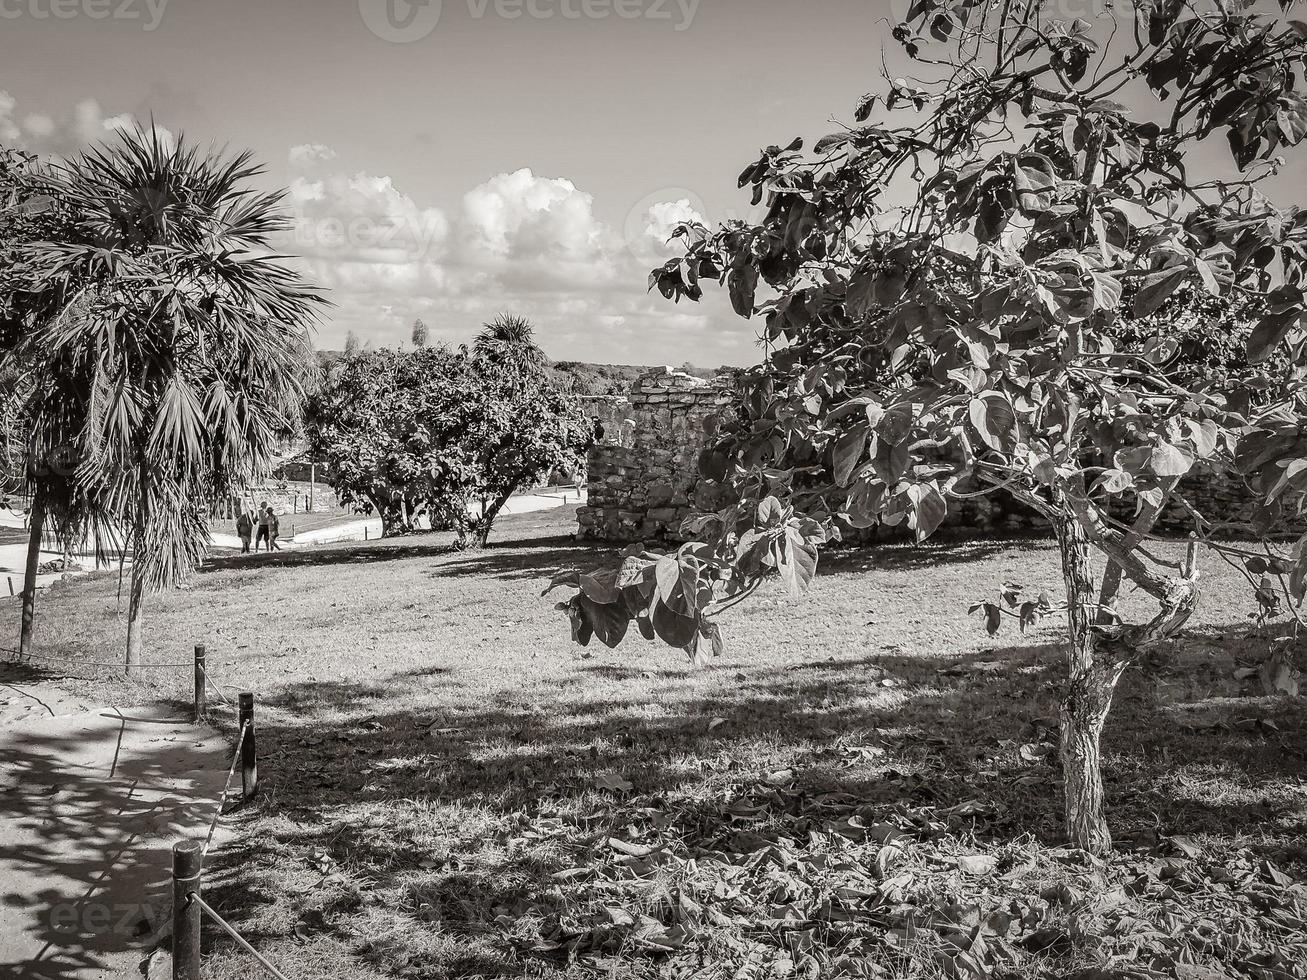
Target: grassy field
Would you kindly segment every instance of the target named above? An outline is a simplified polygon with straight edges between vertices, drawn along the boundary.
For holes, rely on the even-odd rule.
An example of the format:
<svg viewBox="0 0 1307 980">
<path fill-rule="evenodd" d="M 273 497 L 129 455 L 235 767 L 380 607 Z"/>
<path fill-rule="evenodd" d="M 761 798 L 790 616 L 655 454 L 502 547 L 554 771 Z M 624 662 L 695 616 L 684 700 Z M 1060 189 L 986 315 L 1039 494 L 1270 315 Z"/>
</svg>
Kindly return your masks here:
<svg viewBox="0 0 1307 980">
<path fill-rule="evenodd" d="M 1234 671 L 1265 656 L 1269 640 L 1251 631 L 1247 585 L 1212 558 L 1201 612 L 1183 638 L 1126 679 L 1106 737 L 1108 792 L 1121 854 L 1106 865 L 1061 845 L 1055 730 L 1059 622 L 988 638 L 966 608 L 1010 582 L 1058 595 L 1056 554 L 1046 541 L 993 541 L 865 550 L 826 557 L 810 598 L 796 605 L 770 588 L 726 615 L 727 653 L 695 671 L 680 653 L 634 639 L 618 650 L 571 645 L 565 619 L 539 591 L 555 571 L 610 562 L 611 553 L 573 543 L 569 511 L 504 518 L 485 552 L 453 553 L 444 535 L 218 560 L 186 589 L 154 600 L 149 610 L 148 657 L 157 664 L 184 661 L 201 641 L 223 691 L 253 690 L 259 698 L 262 798 L 232 818 L 243 838 L 215 859 L 209 899 L 291 977 L 624 977 L 1167 976 L 1301 977 L 1307 957 L 1307 878 L 1304 703 L 1266 695 Z M 124 633 L 116 579 L 111 575 L 61 585 L 41 599 L 39 652 L 90 662 L 119 657 Z M 155 670 L 151 684 L 125 687 L 100 667 L 68 667 L 60 686 L 116 703 L 190 696 L 186 671 Z M 213 978 L 249 976 L 253 963 L 215 935 L 206 965 Z M 18 633 L 13 602 L 0 628 Z M 230 708 L 215 713 L 230 731 Z"/>
</svg>

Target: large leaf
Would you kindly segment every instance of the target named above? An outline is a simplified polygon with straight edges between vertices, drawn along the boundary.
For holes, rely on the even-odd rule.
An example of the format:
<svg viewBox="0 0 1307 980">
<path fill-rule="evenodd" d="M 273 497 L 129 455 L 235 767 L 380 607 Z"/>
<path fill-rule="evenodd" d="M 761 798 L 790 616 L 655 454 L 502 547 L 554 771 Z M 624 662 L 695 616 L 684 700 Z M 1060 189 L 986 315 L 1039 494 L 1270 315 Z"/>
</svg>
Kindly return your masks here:
<svg viewBox="0 0 1307 980">
<path fill-rule="evenodd" d="M 815 574 L 818 557 L 816 548 L 809 545 L 797 528 L 787 528 L 783 549 L 778 549 L 778 571 L 791 596 L 798 597 L 808 589 Z"/>
<path fill-rule="evenodd" d="M 924 484 L 914 484 L 909 489 L 909 497 L 911 504 L 908 517 L 910 527 L 915 531 L 917 542 L 923 541 L 938 528 L 947 516 L 947 503 L 937 483 L 933 482 Z"/>
<path fill-rule="evenodd" d="M 1302 309 L 1295 308 L 1266 314 L 1256 325 L 1250 334 L 1247 343 L 1247 355 L 1250 363 L 1259 363 L 1269 358 L 1275 349 L 1299 321 L 1302 314 Z"/>
<path fill-rule="evenodd" d="M 616 603 L 619 598 L 618 580 L 619 570 L 615 569 L 607 569 L 593 573 L 583 574 L 579 576 L 579 586 L 583 594 L 595 603 L 604 604 Z"/>
<path fill-rule="evenodd" d="M 972 425 L 983 442 L 994 450 L 1002 452 L 1010 451 L 1016 441 L 1016 416 L 1011 402 L 1001 393 L 991 391 L 971 400 L 969 408 L 969 415 Z"/>
<path fill-rule="evenodd" d="M 1155 271 L 1145 276 L 1141 281 L 1133 303 L 1133 311 L 1136 316 L 1145 316 L 1157 310 L 1188 276 L 1190 272 L 1189 266 L 1180 266 Z"/>
<path fill-rule="evenodd" d="M 749 263 L 739 268 L 735 268 L 730 271 L 727 284 L 732 306 L 737 315 L 750 318 L 754 310 L 755 293 L 759 276 L 757 267 Z"/>
<path fill-rule="evenodd" d="M 1158 443 L 1152 448 L 1150 456 L 1150 468 L 1158 476 L 1164 478 L 1178 478 L 1184 476 L 1192 467 L 1194 463 L 1194 457 L 1186 450 L 1168 442 L 1163 441 Z"/>
<path fill-rule="evenodd" d="M 868 438 L 868 428 L 859 426 L 844 433 L 835 443 L 832 453 L 834 478 L 837 485 L 843 487 L 848 485 L 863 456 Z"/>
<path fill-rule="evenodd" d="M 598 603 L 582 594 L 576 598 L 596 637 L 607 646 L 612 648 L 618 645 L 627 632 L 630 620 L 624 608 L 617 605 Z"/>
<path fill-rule="evenodd" d="M 1307 135 L 1307 99 L 1294 93 L 1285 93 L 1280 99 L 1276 119 L 1283 141 L 1292 146 L 1300 143 Z"/>
<path fill-rule="evenodd" d="M 655 604 L 651 618 L 651 625 L 657 636 L 670 646 L 684 647 L 693 640 L 697 633 L 696 620 L 679 614 L 660 602 Z"/>
</svg>

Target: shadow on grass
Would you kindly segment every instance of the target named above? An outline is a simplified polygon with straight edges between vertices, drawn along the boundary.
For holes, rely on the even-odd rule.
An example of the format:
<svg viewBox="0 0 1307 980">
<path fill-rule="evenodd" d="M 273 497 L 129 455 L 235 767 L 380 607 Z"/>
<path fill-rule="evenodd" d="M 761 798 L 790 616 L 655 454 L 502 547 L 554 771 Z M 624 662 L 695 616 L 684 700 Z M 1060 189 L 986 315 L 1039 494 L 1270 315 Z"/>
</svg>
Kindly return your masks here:
<svg viewBox="0 0 1307 980">
<path fill-rule="evenodd" d="M 397 881 L 406 896 L 393 915 L 419 930 L 436 921 L 443 932 L 470 938 L 470 946 L 448 949 L 441 967 L 449 976 L 519 976 L 523 964 L 483 938 L 489 924 L 546 888 L 577 859 L 567 850 L 525 852 L 512 840 L 530 813 L 593 813 L 598 774 L 621 774 L 645 800 L 677 799 L 675 833 L 690 851 L 735 848 L 743 833 L 770 842 L 787 833 L 780 810 L 749 819 L 726 815 L 723 800 L 769 785 L 758 761 L 782 758 L 796 791 L 777 806 L 795 808 L 825 794 L 886 814 L 927 807 L 958 834 L 993 843 L 1030 836 L 1047 845 L 1063 840 L 1056 752 L 1040 747 L 1056 736 L 1056 684 L 1062 671 L 1055 646 L 1000 647 L 943 662 L 893 654 L 797 664 L 773 669 L 705 668 L 717 689 L 686 688 L 690 669 L 578 665 L 577 674 L 609 682 L 604 698 L 563 696 L 564 688 L 445 708 L 439 716 L 387 709 L 375 685 L 343 681 L 292 686 L 269 703 L 284 710 L 260 730 L 260 745 L 271 761 L 262 815 L 281 828 L 248 840 L 230 859 L 233 867 L 268 865 L 282 855 L 319 847 L 376 882 Z M 1221 680 L 1177 659 L 1124 680 L 1104 741 L 1109 819 L 1122 843 L 1169 834 L 1235 836 L 1257 826 L 1267 851 L 1281 848 L 1303 829 L 1303 814 L 1261 798 L 1265 787 L 1291 786 L 1301 774 L 1303 707 L 1285 701 L 1230 704 Z M 1241 792 L 1216 793 L 1174 777 L 1183 770 L 1220 776 Z M 263 900 L 235 875 L 226 905 L 241 909 Z M 1237 716 L 1251 712 L 1275 718 L 1280 728 L 1239 725 Z M 612 685 L 641 684 L 641 697 L 624 698 Z M 478 857 L 491 841 L 503 852 L 493 865 Z M 326 727 L 315 718 L 318 709 L 349 720 Z M 319 909 L 324 932 L 342 906 Z M 1216 713 L 1229 727 L 1193 724 Z M 1184 677 L 1184 697 L 1175 700 L 1173 678 Z M 942 811 L 967 805 L 961 821 Z M 385 814 L 383 830 L 364 815 Z M 1021 757 L 1022 745 L 1033 747 L 1034 762 Z"/>
</svg>

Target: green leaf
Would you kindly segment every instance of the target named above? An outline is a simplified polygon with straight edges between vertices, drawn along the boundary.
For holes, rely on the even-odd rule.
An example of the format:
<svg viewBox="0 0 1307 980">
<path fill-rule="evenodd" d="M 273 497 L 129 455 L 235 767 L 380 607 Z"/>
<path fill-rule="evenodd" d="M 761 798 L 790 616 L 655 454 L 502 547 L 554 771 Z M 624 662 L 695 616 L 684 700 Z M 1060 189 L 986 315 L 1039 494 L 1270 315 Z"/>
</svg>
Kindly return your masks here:
<svg viewBox="0 0 1307 980">
<path fill-rule="evenodd" d="M 909 527 L 915 531 L 916 539 L 919 543 L 924 540 L 937 529 L 947 516 L 947 503 L 937 483 L 933 482 L 913 484 L 909 489 L 910 506 L 908 516 Z"/>
<path fill-rule="evenodd" d="M 780 522 L 783 517 L 784 510 L 779 500 L 774 496 L 768 496 L 758 505 L 758 523 L 764 527 L 770 527 Z"/>
<path fill-rule="evenodd" d="M 727 284 L 732 306 L 737 315 L 747 318 L 753 316 L 755 296 L 759 275 L 757 267 L 749 263 L 738 268 L 734 268 L 729 272 Z"/>
<path fill-rule="evenodd" d="M 579 586 L 583 594 L 596 603 L 604 604 L 615 603 L 620 599 L 617 583 L 619 570 L 611 569 L 588 574 L 582 574 L 579 578 Z"/>
<path fill-rule="evenodd" d="M 1269 358 L 1275 349 L 1299 321 L 1303 311 L 1297 307 L 1266 314 L 1251 331 L 1247 343 L 1247 354 L 1249 362 L 1253 364 L 1259 363 Z"/>
<path fill-rule="evenodd" d="M 665 556 L 658 561 L 655 567 L 655 577 L 657 585 L 655 594 L 658 601 L 665 604 L 671 602 L 681 583 L 681 565 L 675 556 Z"/>
<path fill-rule="evenodd" d="M 1277 124 L 1284 142 L 1291 146 L 1300 143 L 1307 135 L 1307 99 L 1294 93 L 1287 93 L 1281 96 L 1276 116 Z"/>
<path fill-rule="evenodd" d="M 1119 304 L 1122 293 L 1122 284 L 1114 277 L 1105 273 L 1095 272 L 1091 274 L 1093 286 L 1092 292 L 1095 310 L 1106 311 L 1114 310 Z"/>
<path fill-rule="evenodd" d="M 1189 266 L 1179 266 L 1155 271 L 1143 277 L 1133 303 L 1133 311 L 1136 316 L 1145 316 L 1157 310 L 1188 276 L 1190 272 Z"/>
<path fill-rule="evenodd" d="M 847 486 L 863 457 L 869 432 L 866 427 L 860 426 L 843 433 L 833 446 L 832 459 L 834 478 L 837 485 L 843 487 Z"/>
<path fill-rule="evenodd" d="M 618 645 L 627 632 L 630 620 L 623 609 L 613 605 L 595 602 L 583 593 L 577 598 L 597 638 L 608 647 L 613 648 Z"/>
<path fill-rule="evenodd" d="M 808 589 L 815 574 L 818 558 L 817 550 L 808 543 L 796 528 L 792 527 L 786 530 L 785 545 L 782 554 L 778 555 L 777 569 L 791 596 L 798 597 Z"/>
<path fill-rule="evenodd" d="M 1150 468 L 1157 476 L 1164 478 L 1178 478 L 1184 476 L 1192 467 L 1195 459 L 1185 450 L 1168 442 L 1163 441 L 1156 444 L 1152 449 L 1149 462 Z"/>
<path fill-rule="evenodd" d="M 655 605 L 651 619 L 651 624 L 656 635 L 669 645 L 676 647 L 684 647 L 693 640 L 697 632 L 696 621 L 689 617 L 680 615 L 659 601 Z"/>
<path fill-rule="evenodd" d="M 973 427 L 983 442 L 991 448 L 1000 452 L 1008 452 L 1016 442 L 1016 416 L 1012 405 L 1004 394 L 991 391 L 971 400 L 969 408 L 969 416 Z"/>
</svg>

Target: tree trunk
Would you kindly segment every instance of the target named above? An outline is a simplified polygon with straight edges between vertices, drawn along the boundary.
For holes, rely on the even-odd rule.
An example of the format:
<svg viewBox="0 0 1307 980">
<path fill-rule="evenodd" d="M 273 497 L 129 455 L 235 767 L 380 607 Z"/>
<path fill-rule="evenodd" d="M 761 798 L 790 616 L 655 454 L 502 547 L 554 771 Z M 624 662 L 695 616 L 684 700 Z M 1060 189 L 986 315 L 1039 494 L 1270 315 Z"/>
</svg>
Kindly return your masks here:
<svg viewBox="0 0 1307 980">
<path fill-rule="evenodd" d="M 141 655 L 143 644 L 143 623 L 144 583 L 139 556 L 135 556 L 133 562 L 129 608 L 125 672 L 128 677 L 138 677 L 140 673 Z"/>
<path fill-rule="evenodd" d="M 1105 817 L 1100 751 L 1100 739 L 1121 669 L 1114 664 L 1099 660 L 1097 636 L 1093 631 L 1094 583 L 1089 561 L 1089 542 L 1083 526 L 1068 514 L 1055 522 L 1066 587 L 1069 638 L 1068 651 L 1068 684 L 1060 709 L 1061 758 L 1064 782 L 1065 817 L 1068 837 L 1074 845 L 1099 856 L 1111 851 L 1111 837 Z"/>
<path fill-rule="evenodd" d="M 511 491 L 489 502 L 483 497 L 480 516 L 460 529 L 456 547 L 471 550 L 485 547 L 494 522 L 498 514 L 511 496 Z"/>
<path fill-rule="evenodd" d="M 40 549 L 46 509 L 43 495 L 38 490 L 33 496 L 29 517 L 30 526 L 23 587 L 19 651 L 21 659 L 27 659 L 31 653 L 34 631 L 36 583 L 39 566 Z"/>
</svg>

